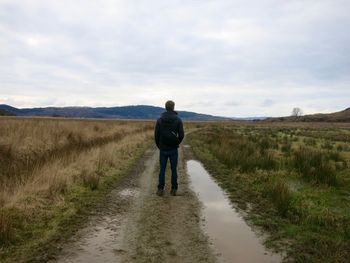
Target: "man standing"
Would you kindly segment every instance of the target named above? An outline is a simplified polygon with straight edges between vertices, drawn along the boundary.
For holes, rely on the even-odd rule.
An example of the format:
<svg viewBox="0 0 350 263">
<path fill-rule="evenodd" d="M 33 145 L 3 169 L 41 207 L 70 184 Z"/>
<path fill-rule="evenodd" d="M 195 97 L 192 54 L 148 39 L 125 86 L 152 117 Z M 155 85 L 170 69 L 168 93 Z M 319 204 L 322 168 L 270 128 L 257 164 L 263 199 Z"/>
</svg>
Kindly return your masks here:
<svg viewBox="0 0 350 263">
<path fill-rule="evenodd" d="M 157 121 L 155 129 L 155 140 L 156 144 L 160 151 L 160 164 L 159 181 L 157 195 L 162 196 L 164 192 L 165 180 L 165 172 L 168 158 L 170 159 L 171 171 L 171 195 L 175 196 L 178 187 L 177 180 L 178 148 L 184 137 L 184 133 L 182 121 L 177 115 L 177 112 L 174 111 L 175 103 L 172 101 L 167 101 L 165 105 L 166 110 Z"/>
</svg>

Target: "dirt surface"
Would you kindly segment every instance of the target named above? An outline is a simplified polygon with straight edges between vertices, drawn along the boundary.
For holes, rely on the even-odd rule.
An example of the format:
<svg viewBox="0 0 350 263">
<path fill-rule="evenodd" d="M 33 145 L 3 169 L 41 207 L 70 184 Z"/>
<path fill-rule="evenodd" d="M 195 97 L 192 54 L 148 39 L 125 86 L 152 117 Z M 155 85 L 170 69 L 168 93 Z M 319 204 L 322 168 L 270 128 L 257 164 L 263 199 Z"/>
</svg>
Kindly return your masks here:
<svg viewBox="0 0 350 263">
<path fill-rule="evenodd" d="M 145 158 L 135 168 L 134 175 L 129 177 L 121 186 L 111 192 L 106 202 L 96 211 L 95 215 L 91 216 L 87 225 L 73 236 L 70 241 L 60 247 L 61 252 L 48 262 L 183 262 L 216 262 L 215 257 L 209 245 L 208 239 L 203 233 L 200 227 L 200 205 L 194 193 L 190 190 L 188 178 L 185 171 L 183 155 L 181 149 L 179 160 L 179 190 L 177 196 L 170 196 L 170 178 L 167 170 L 165 194 L 162 198 L 155 195 L 158 177 L 158 151 L 153 148 L 146 152 Z"/>
</svg>

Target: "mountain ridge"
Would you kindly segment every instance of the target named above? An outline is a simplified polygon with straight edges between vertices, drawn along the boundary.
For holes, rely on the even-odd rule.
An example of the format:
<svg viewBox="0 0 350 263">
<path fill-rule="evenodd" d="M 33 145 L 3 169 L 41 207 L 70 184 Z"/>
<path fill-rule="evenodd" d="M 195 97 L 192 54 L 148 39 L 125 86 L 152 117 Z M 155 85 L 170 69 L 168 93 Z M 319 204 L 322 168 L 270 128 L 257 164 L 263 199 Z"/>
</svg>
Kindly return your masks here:
<svg viewBox="0 0 350 263">
<path fill-rule="evenodd" d="M 165 109 L 161 107 L 146 105 L 134 105 L 114 107 L 98 107 L 78 106 L 56 107 L 17 108 L 5 104 L 0 104 L 0 116 L 31 116 L 54 117 L 87 118 L 126 119 L 157 119 Z M 296 116 L 274 117 L 247 117 L 243 118 L 215 116 L 214 115 L 204 114 L 188 111 L 177 111 L 180 117 L 185 120 L 214 121 L 247 121 L 280 122 L 350 122 L 350 107 L 341 111 L 330 113 L 318 113 L 295 117 Z"/>
<path fill-rule="evenodd" d="M 165 111 L 165 108 L 147 105 L 135 105 L 115 107 L 87 107 L 83 106 L 55 107 L 21 108 L 17 108 L 4 104 L 0 104 L 0 109 L 18 116 L 35 116 L 58 117 L 94 118 L 136 119 L 155 119 L 159 117 L 161 113 Z M 206 121 L 223 120 L 232 120 L 232 118 L 210 115 L 187 111 L 177 111 L 180 117 L 186 120 L 202 120 Z"/>
<path fill-rule="evenodd" d="M 343 110 L 337 112 L 329 113 L 321 113 L 311 114 L 300 116 L 293 116 L 281 117 L 267 118 L 262 121 L 271 122 L 283 122 L 287 121 L 296 122 L 350 122 L 350 107 Z"/>
<path fill-rule="evenodd" d="M 0 109 L 0 116 L 14 116 L 17 114 L 15 114 L 3 109 Z"/>
</svg>

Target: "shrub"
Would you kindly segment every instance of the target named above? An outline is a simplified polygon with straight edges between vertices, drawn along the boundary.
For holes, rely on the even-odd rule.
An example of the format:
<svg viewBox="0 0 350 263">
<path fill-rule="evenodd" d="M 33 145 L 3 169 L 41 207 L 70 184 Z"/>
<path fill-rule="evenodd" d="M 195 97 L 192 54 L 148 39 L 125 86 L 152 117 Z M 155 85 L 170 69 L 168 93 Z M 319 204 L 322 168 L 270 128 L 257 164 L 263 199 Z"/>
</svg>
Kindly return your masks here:
<svg viewBox="0 0 350 263">
<path fill-rule="evenodd" d="M 344 147 L 340 144 L 339 144 L 336 149 L 337 149 L 338 153 L 339 152 L 344 150 Z"/>
<path fill-rule="evenodd" d="M 292 200 L 292 194 L 288 186 L 281 178 L 270 184 L 269 191 L 270 197 L 271 197 L 274 204 L 278 212 L 281 216 L 285 217 L 290 209 Z"/>
<path fill-rule="evenodd" d="M 257 160 L 256 167 L 262 169 L 268 170 L 272 170 L 276 168 L 277 164 L 277 163 L 274 158 L 273 154 L 269 152 L 266 153 L 262 155 L 258 157 L 260 158 Z"/>
<path fill-rule="evenodd" d="M 342 217 L 334 213 L 329 209 L 328 208 L 324 208 L 319 211 L 316 211 L 308 214 L 305 219 L 306 222 L 311 225 L 317 225 L 323 227 L 332 227 L 336 226 L 341 223 Z"/>
<path fill-rule="evenodd" d="M 321 148 L 331 150 L 333 149 L 333 144 L 328 141 L 325 142 L 325 143 L 321 145 Z"/>
<path fill-rule="evenodd" d="M 339 162 L 343 160 L 339 152 L 333 151 L 329 151 L 327 154 L 327 158 L 336 162 Z"/>
<path fill-rule="evenodd" d="M 0 246 L 8 245 L 14 238 L 14 222 L 12 217 L 11 216 L 11 210 L 4 209 L 0 209 Z"/>
<path fill-rule="evenodd" d="M 57 194 L 62 194 L 66 193 L 68 189 L 68 185 L 67 181 L 63 179 L 58 179 L 60 180 L 55 180 L 55 183 L 49 185 L 48 192 L 49 195 L 52 196 L 56 195 Z"/>
<path fill-rule="evenodd" d="M 267 136 L 263 136 L 259 142 L 259 146 L 261 151 L 264 152 L 269 149 L 277 149 L 278 147 L 277 139 L 272 139 Z"/>
<path fill-rule="evenodd" d="M 281 147 L 281 151 L 285 153 L 290 153 L 291 149 L 291 143 L 283 143 Z"/>
<path fill-rule="evenodd" d="M 259 144 L 259 148 L 260 146 L 261 151 L 264 151 L 271 148 L 271 141 L 268 137 L 264 137 L 260 140 Z"/>
<path fill-rule="evenodd" d="M 304 144 L 310 146 L 316 146 L 317 143 L 315 139 L 313 138 L 305 138 L 304 140 Z"/>
<path fill-rule="evenodd" d="M 82 177 L 84 187 L 85 186 L 91 189 L 91 190 L 95 190 L 98 188 L 100 179 L 100 173 L 96 171 L 90 171 L 84 170 L 81 175 Z"/>
<path fill-rule="evenodd" d="M 0 211 L 0 248 L 9 245 L 15 241 L 16 239 L 16 229 L 23 228 L 23 225 L 26 220 L 26 217 L 29 215 L 24 215 L 24 211 L 18 209 L 14 207 L 8 207 L 6 208 L 1 208 Z"/>
<path fill-rule="evenodd" d="M 303 176 L 303 178 L 309 181 L 314 181 L 317 183 L 332 185 L 336 185 L 336 174 L 334 169 L 330 163 L 324 152 L 310 148 L 305 147 L 301 147 L 294 152 L 292 159 L 292 164 L 294 168 L 298 172 Z"/>
</svg>

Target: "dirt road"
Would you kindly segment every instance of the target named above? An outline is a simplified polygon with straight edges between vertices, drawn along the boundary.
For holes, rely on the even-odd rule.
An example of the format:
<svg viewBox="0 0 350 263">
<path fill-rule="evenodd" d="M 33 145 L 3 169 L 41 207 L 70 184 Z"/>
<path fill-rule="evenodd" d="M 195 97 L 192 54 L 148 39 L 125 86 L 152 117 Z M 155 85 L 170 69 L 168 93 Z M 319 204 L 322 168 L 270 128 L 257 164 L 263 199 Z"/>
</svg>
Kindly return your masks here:
<svg viewBox="0 0 350 263">
<path fill-rule="evenodd" d="M 61 252 L 48 262 L 177 262 L 215 262 L 215 256 L 210 248 L 208 239 L 201 230 L 200 223 L 200 205 L 194 193 L 190 190 L 188 178 L 185 171 L 182 152 L 180 149 L 179 168 L 179 188 L 178 195 L 174 197 L 169 195 L 170 176 L 167 175 L 165 196 L 161 197 L 156 196 L 158 157 L 158 151 L 153 148 L 146 152 L 145 156 L 135 168 L 133 175 L 127 178 L 118 188 L 111 192 L 107 200 L 89 220 L 88 225 L 73 236 L 70 241 L 60 247 Z"/>
</svg>

